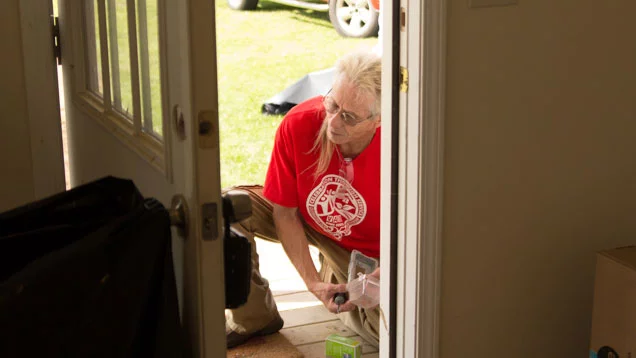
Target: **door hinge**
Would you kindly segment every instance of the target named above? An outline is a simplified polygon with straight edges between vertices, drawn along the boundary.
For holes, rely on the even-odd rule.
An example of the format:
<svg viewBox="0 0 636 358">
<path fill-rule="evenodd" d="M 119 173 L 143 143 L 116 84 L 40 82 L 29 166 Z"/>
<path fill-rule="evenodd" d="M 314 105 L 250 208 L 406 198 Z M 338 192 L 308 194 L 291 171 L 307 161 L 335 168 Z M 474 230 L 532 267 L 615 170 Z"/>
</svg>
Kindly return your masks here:
<svg viewBox="0 0 636 358">
<path fill-rule="evenodd" d="M 61 42 L 60 30 L 59 23 L 59 17 L 52 17 L 52 26 L 53 44 L 53 48 L 54 54 L 57 64 L 57 65 L 61 65 L 62 61 Z"/>
<path fill-rule="evenodd" d="M 400 67 L 400 79 L 399 90 L 404 93 L 408 92 L 409 78 L 408 69 L 404 67 Z"/>
</svg>

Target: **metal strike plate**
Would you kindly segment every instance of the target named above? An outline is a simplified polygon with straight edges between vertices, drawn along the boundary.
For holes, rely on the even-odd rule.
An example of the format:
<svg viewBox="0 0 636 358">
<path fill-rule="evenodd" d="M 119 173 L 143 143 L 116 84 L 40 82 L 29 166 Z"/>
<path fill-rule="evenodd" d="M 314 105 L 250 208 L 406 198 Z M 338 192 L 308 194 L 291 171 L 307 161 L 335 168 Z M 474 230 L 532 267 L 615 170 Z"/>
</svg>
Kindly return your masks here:
<svg viewBox="0 0 636 358">
<path fill-rule="evenodd" d="M 215 110 L 205 110 L 199 112 L 197 124 L 198 127 L 199 143 L 200 148 L 209 149 L 216 149 L 219 147 L 218 124 L 218 112 Z"/>
<path fill-rule="evenodd" d="M 404 93 L 408 92 L 409 80 L 409 76 L 408 69 L 404 67 L 400 67 L 400 79 L 399 90 Z"/>
<path fill-rule="evenodd" d="M 206 203 L 202 205 L 201 218 L 202 232 L 202 236 L 203 240 L 210 241 L 218 239 L 218 207 L 216 203 Z"/>
</svg>

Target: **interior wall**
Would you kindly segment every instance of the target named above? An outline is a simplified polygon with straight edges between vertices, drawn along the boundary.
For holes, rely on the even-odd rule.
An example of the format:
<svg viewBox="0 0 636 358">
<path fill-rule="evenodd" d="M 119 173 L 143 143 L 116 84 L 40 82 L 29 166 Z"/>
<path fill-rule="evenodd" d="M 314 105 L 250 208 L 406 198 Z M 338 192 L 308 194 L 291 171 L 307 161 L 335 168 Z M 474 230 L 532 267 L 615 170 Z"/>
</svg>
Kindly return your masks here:
<svg viewBox="0 0 636 358">
<path fill-rule="evenodd" d="M 467 0 L 448 1 L 443 248 L 441 338 L 441 357 L 489 357 L 494 354 L 511 357 L 584 357 L 588 354 L 596 250 L 636 243 L 636 21 L 636 2 L 625 0 L 547 0 L 521 1 L 515 6 L 469 9 Z"/>
<path fill-rule="evenodd" d="M 20 34 L 19 9 L 17 0 L 10 1 L 0 1 L 0 13 L 2 17 L 0 24 L 0 33 L 6 34 L 3 40 L 2 66 L 0 66 L 0 161 L 2 166 L 0 178 L 0 212 L 4 211 L 28 202 L 34 200 L 34 191 L 33 170 L 31 158 L 31 145 L 29 137 L 29 131 L 28 114 L 26 102 L 26 89 L 24 75 L 22 41 Z"/>
</svg>

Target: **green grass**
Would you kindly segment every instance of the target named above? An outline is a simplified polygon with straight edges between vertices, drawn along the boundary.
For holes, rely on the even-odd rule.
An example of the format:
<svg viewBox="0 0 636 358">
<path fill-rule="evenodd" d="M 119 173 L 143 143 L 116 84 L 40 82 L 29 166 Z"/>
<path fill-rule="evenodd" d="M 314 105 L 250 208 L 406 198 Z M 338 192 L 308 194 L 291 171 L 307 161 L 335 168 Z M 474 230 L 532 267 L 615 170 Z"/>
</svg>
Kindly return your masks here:
<svg viewBox="0 0 636 358">
<path fill-rule="evenodd" d="M 217 20 L 218 75 L 219 99 L 219 115 L 221 139 L 221 179 L 223 187 L 240 184 L 263 184 L 276 129 L 283 116 L 263 116 L 260 111 L 263 102 L 310 72 L 331 67 L 340 56 L 350 51 L 361 48 L 370 48 L 377 43 L 377 38 L 361 39 L 350 39 L 339 37 L 329 21 L 327 13 L 294 8 L 262 0 L 256 11 L 235 11 L 230 9 L 224 0 L 216 2 Z"/>
<path fill-rule="evenodd" d="M 147 114 L 143 112 L 142 117 L 143 122 L 151 121 L 151 125 L 155 133 L 160 136 L 162 132 L 161 113 L 160 78 L 159 57 L 158 24 L 157 1 L 146 0 L 147 31 L 148 39 L 149 66 L 148 71 L 150 75 L 149 88 L 149 93 L 151 113 Z M 111 53 L 110 60 L 112 64 L 116 61 L 119 67 L 121 104 L 116 108 L 131 118 L 133 110 L 132 89 L 132 82 L 130 62 L 127 2 L 126 0 L 115 0 L 117 31 L 117 44 L 109 43 L 111 50 L 116 44 L 118 51 L 118 58 L 114 59 Z M 138 46 L 138 58 L 141 62 L 141 54 Z M 114 88 L 112 80 L 111 83 L 112 89 L 114 97 Z M 141 92 L 141 99 L 144 100 L 144 94 Z M 141 80 L 142 73 L 138 72 Z M 100 66 L 99 56 L 97 56 L 98 62 Z M 139 14 L 137 13 L 137 22 Z"/>
</svg>

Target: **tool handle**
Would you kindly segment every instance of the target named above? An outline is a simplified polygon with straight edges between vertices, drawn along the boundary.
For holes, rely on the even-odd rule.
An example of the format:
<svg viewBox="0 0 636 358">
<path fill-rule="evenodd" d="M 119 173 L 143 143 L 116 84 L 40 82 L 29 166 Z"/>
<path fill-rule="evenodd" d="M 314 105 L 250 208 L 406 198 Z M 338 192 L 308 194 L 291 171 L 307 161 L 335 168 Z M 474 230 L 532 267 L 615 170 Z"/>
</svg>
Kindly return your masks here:
<svg viewBox="0 0 636 358">
<path fill-rule="evenodd" d="M 347 293 L 336 293 L 334 296 L 334 303 L 336 303 L 338 305 L 344 304 L 348 299 L 348 297 Z"/>
</svg>

